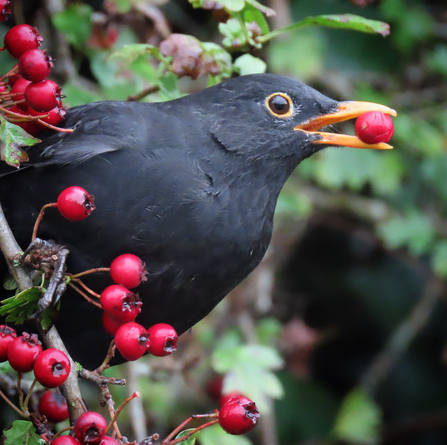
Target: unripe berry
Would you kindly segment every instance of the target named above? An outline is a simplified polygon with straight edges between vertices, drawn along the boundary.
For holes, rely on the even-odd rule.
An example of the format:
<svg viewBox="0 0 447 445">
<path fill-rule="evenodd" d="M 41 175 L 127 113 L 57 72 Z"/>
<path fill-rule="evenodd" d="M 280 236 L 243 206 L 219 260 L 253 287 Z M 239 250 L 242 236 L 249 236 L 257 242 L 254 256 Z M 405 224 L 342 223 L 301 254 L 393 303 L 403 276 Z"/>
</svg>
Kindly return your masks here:
<svg viewBox="0 0 447 445">
<path fill-rule="evenodd" d="M 115 341 L 117 348 L 121 354 L 126 360 L 131 361 L 139 359 L 147 350 L 150 343 L 148 334 L 144 327 L 135 322 L 131 322 L 122 325 L 117 331 L 115 335 Z"/>
<path fill-rule="evenodd" d="M 67 188 L 59 194 L 57 201 L 57 207 L 62 216 L 71 221 L 79 221 L 84 219 L 91 214 L 95 207 L 93 202 L 95 198 L 84 189 L 77 186 L 73 186 Z"/>
<path fill-rule="evenodd" d="M 74 433 L 76 438 L 84 445 L 92 445 L 99 444 L 105 435 L 105 432 L 107 428 L 107 423 L 103 416 L 98 413 L 89 411 L 84 413 L 79 416 L 74 425 Z"/>
<path fill-rule="evenodd" d="M 43 39 L 39 34 L 36 28 L 26 24 L 23 24 L 12 27 L 6 34 L 4 40 L 4 45 L 12 57 L 19 59 L 22 54 L 29 50 L 38 48 Z"/>
<path fill-rule="evenodd" d="M 368 144 L 374 144 L 382 142 L 388 142 L 391 138 L 393 136 L 394 128 L 392 119 L 390 115 L 375 111 L 370 111 L 359 116 L 355 124 L 355 132 L 358 138 Z"/>
<path fill-rule="evenodd" d="M 146 274 L 147 274 L 145 266 L 141 259 L 137 256 L 132 254 L 123 254 L 114 259 L 110 267 L 110 273 L 112 278 L 115 283 L 120 284 L 130 289 L 137 287 L 141 282 L 146 280 Z"/>
<path fill-rule="evenodd" d="M 150 344 L 148 348 L 148 352 L 153 355 L 161 357 L 169 355 L 177 349 L 178 336 L 174 328 L 168 324 L 163 323 L 159 323 L 150 327 L 147 331 L 149 335 L 150 339 Z"/>
<path fill-rule="evenodd" d="M 5 325 L 0 325 L 0 363 L 6 361 L 8 356 L 7 355 L 8 348 L 10 343 L 17 337 L 17 335 L 14 329 L 9 327 Z"/>
<path fill-rule="evenodd" d="M 221 408 L 219 412 L 219 423 L 224 430 L 229 434 L 238 435 L 246 433 L 252 430 L 257 424 L 260 415 L 254 402 L 245 397 L 234 397 L 225 403 Z"/>
<path fill-rule="evenodd" d="M 49 422 L 53 423 L 57 423 L 65 420 L 69 418 L 68 406 L 65 398 L 56 390 L 49 390 L 44 393 L 41 398 L 39 402 L 38 408 L 41 415 L 45 415 Z"/>
<path fill-rule="evenodd" d="M 34 362 L 34 374 L 38 382 L 45 387 L 53 388 L 59 386 L 66 381 L 70 373 L 71 367 L 70 361 L 64 352 L 55 348 L 51 348 L 39 353 Z"/>
</svg>

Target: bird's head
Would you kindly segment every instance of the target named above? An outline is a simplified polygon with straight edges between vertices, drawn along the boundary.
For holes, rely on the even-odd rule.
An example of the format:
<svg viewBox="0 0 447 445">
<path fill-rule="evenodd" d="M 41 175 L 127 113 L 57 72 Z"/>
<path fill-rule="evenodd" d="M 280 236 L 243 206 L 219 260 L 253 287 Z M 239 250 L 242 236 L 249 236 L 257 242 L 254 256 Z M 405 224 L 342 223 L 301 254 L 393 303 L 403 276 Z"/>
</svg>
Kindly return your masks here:
<svg viewBox="0 0 447 445">
<path fill-rule="evenodd" d="M 260 74 L 238 77 L 222 83 L 206 91 L 213 92 L 213 105 L 207 110 L 210 121 L 211 132 L 227 151 L 242 154 L 252 158 L 278 158 L 293 157 L 298 162 L 327 146 L 341 146 L 366 149 L 388 149 L 393 147 L 385 143 L 366 144 L 357 137 L 343 134 L 322 132 L 323 127 L 354 118 L 368 111 L 378 111 L 396 116 L 396 112 L 388 107 L 374 103 L 349 101 L 341 102 L 330 99 L 312 88 L 294 79 L 274 74 Z"/>
</svg>

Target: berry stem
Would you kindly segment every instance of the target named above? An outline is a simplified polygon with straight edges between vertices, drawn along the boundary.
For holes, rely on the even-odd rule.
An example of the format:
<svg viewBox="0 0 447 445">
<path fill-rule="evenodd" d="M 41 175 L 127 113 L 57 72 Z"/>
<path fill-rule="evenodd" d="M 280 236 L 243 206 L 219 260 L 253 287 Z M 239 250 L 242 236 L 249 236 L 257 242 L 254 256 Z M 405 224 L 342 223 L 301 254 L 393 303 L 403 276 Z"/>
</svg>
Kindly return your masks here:
<svg viewBox="0 0 447 445">
<path fill-rule="evenodd" d="M 24 409 L 25 413 L 29 413 L 28 408 L 29 401 L 32 393 L 37 382 L 37 380 L 35 377 L 31 385 L 24 401 Z"/>
<path fill-rule="evenodd" d="M 83 282 L 83 281 L 77 278 L 73 278 L 73 276 L 72 275 L 71 279 L 82 287 L 83 289 L 93 296 L 99 299 L 101 295 L 95 292 L 84 283 Z"/>
<path fill-rule="evenodd" d="M 44 205 L 41 209 L 37 218 L 33 229 L 31 242 L 33 242 L 37 236 L 37 234 L 38 228 L 43 217 L 46 209 L 52 207 L 57 207 L 57 203 L 50 203 L 45 205 Z"/>
<path fill-rule="evenodd" d="M 24 405 L 23 401 L 24 403 L 23 393 L 21 385 L 22 383 L 22 373 L 19 372 L 18 375 L 18 381 L 17 386 L 18 390 L 19 402 L 20 409 L 25 413 Z"/>
<path fill-rule="evenodd" d="M 133 399 L 139 397 L 139 393 L 138 392 L 134 392 L 131 396 L 127 397 L 116 411 L 109 424 L 106 429 L 105 434 L 108 432 L 116 421 L 123 408 Z"/>
<path fill-rule="evenodd" d="M 11 70 L 4 75 L 0 77 L 0 81 L 2 81 L 6 78 L 8 78 L 13 75 L 18 74 L 19 70 L 18 68 L 18 64 L 16 64 Z"/>
<path fill-rule="evenodd" d="M 101 309 L 102 309 L 102 306 L 98 303 L 92 299 L 87 295 L 80 289 L 71 282 L 70 281 L 69 285 L 81 295 L 90 303 Z"/>
<path fill-rule="evenodd" d="M 6 395 L 0 390 L 0 397 L 2 397 L 5 402 L 15 411 L 22 417 L 25 417 L 25 415 L 23 411 L 22 411 L 12 403 Z"/>
<path fill-rule="evenodd" d="M 71 275 L 71 278 L 75 279 L 86 275 L 98 272 L 109 272 L 110 270 L 110 268 L 106 267 L 101 267 L 97 268 L 91 269 L 75 274 Z"/>
<path fill-rule="evenodd" d="M 188 418 L 184 421 L 171 432 L 161 443 L 161 445 L 172 445 L 187 439 L 190 435 L 200 430 L 218 422 L 218 418 L 201 426 L 191 431 L 191 434 L 188 434 L 178 439 L 173 440 L 173 437 L 179 433 L 193 420 L 199 418 L 213 418 L 218 417 L 219 413 L 215 413 L 211 414 L 203 414 L 193 415 Z"/>
<path fill-rule="evenodd" d="M 103 362 L 95 371 L 96 372 L 100 375 L 104 372 L 105 369 L 109 368 L 109 364 L 110 360 L 114 357 L 116 348 L 116 345 L 114 340 L 112 340 L 109 346 L 109 348 L 106 356 Z"/>
<path fill-rule="evenodd" d="M 43 121 L 44 120 L 38 119 L 37 118 L 37 122 L 38 122 L 42 125 L 50 129 L 57 131 L 61 133 L 70 133 L 74 132 L 74 129 L 72 129 L 60 128 Z"/>
<path fill-rule="evenodd" d="M 63 432 L 70 431 L 71 431 L 75 428 L 72 426 L 68 427 L 66 427 L 62 429 L 56 433 L 54 435 L 52 440 L 53 440 L 57 437 L 60 436 Z"/>
</svg>

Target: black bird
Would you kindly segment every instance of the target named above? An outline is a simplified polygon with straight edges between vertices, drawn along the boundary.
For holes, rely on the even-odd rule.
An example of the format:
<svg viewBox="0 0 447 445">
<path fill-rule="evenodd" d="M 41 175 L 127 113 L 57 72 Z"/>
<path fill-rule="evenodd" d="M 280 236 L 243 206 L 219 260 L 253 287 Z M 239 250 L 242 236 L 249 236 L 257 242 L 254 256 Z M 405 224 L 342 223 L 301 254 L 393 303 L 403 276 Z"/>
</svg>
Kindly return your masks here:
<svg viewBox="0 0 447 445">
<path fill-rule="evenodd" d="M 39 238 L 56 240 L 69 248 L 68 271 L 74 273 L 94 267 L 108 266 L 115 257 L 124 253 L 133 253 L 141 257 L 148 267 L 148 280 L 138 288 L 143 303 L 142 312 L 136 321 L 147 327 L 160 321 L 173 325 L 180 335 L 210 312 L 218 302 L 259 264 L 270 242 L 274 213 L 278 195 L 286 180 L 301 161 L 327 146 L 335 145 L 359 148 L 392 148 L 386 144 L 367 145 L 354 136 L 319 132 L 323 126 L 353 118 L 371 110 L 394 114 L 393 110 L 377 104 L 357 102 L 338 102 L 293 79 L 273 74 L 263 74 L 234 78 L 195 94 L 165 103 L 97 102 L 69 109 L 63 126 L 76 129 L 70 134 L 51 132 L 43 136 L 43 141 L 27 150 L 31 160 L 19 170 L 0 178 L 0 200 L 15 235 L 23 248 L 29 244 L 33 225 L 41 207 L 48 202 L 54 202 L 64 188 L 74 185 L 82 186 L 95 197 L 96 210 L 86 219 L 77 223 L 67 221 L 56 211 L 47 210 L 38 233 Z M 88 367 L 100 364 L 111 339 L 102 327 L 100 310 L 90 305 L 79 295 L 67 292 L 62 298 L 62 309 L 55 323 L 74 359 Z M 89 284 L 98 292 L 112 281 L 105 274 L 90 278 Z"/>
</svg>

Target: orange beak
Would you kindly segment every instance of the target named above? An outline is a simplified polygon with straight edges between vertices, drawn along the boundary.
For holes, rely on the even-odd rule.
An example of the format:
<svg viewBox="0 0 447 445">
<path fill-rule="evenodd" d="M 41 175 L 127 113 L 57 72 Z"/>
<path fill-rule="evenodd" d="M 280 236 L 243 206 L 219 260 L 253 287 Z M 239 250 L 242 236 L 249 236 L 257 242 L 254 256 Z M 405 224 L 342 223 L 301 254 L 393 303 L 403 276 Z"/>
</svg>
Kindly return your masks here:
<svg viewBox="0 0 447 445">
<path fill-rule="evenodd" d="M 337 146 L 343 146 L 364 149 L 392 149 L 393 147 L 387 143 L 367 144 L 360 140 L 358 137 L 349 135 L 323 132 L 316 131 L 325 126 L 355 118 L 369 111 L 377 111 L 397 117 L 396 111 L 383 105 L 367 102 L 346 101 L 340 103 L 336 112 L 316 117 L 304 123 L 294 127 L 294 131 L 302 131 L 310 135 L 318 135 L 320 138 L 312 142 L 316 144 L 323 144 Z"/>
</svg>

